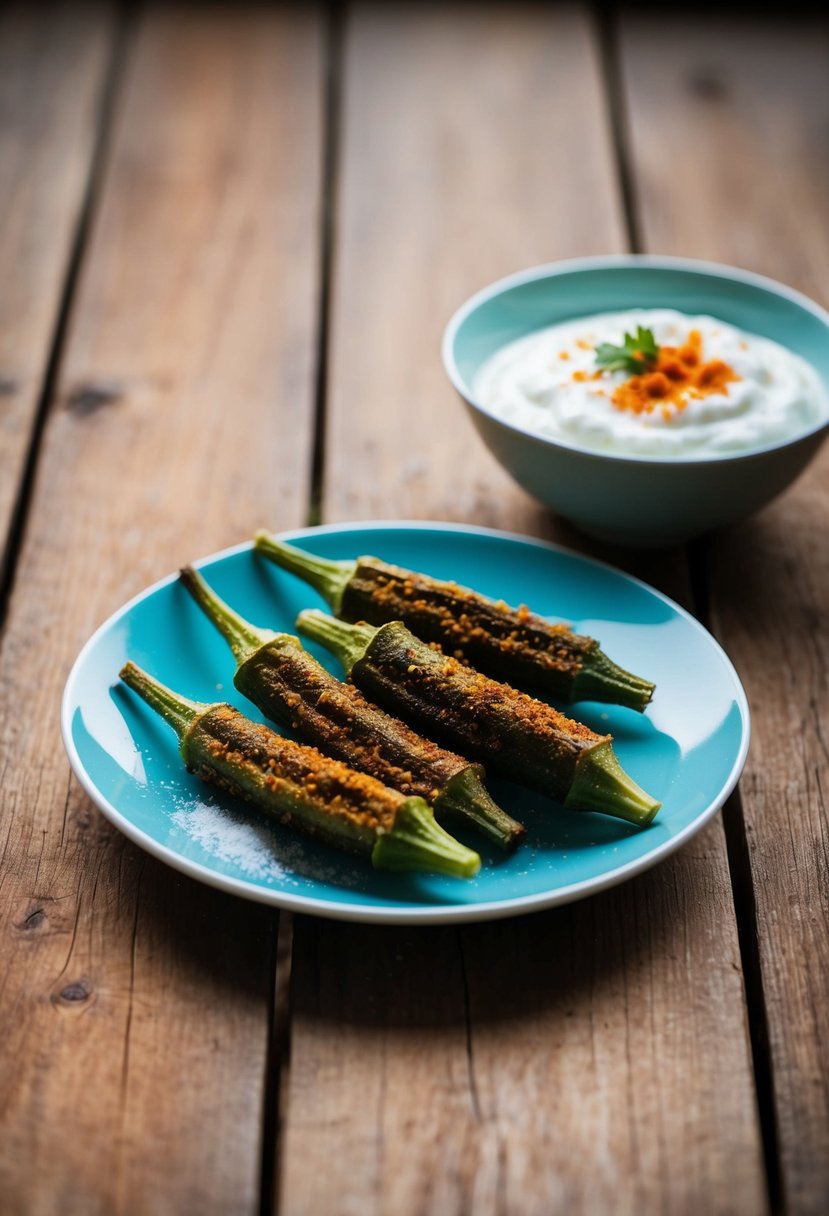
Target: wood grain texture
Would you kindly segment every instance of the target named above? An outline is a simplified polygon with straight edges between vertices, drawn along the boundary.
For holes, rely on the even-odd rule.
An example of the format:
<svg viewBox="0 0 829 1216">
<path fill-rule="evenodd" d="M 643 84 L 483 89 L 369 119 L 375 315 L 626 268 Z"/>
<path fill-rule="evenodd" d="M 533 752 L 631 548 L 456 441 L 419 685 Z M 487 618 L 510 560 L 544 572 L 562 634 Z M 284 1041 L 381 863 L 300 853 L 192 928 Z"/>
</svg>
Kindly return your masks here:
<svg viewBox="0 0 829 1216">
<path fill-rule="evenodd" d="M 0 551 L 4 548 L 15 501 L 19 490 L 59 312 L 62 290 L 83 208 L 98 128 L 100 103 L 113 41 L 114 24 L 109 4 L 64 4 L 52 6 L 32 5 L 5 8 L 0 15 L 0 237 L 0 459 Z"/>
<path fill-rule="evenodd" d="M 710 542 L 708 553 L 713 625 L 744 679 L 753 715 L 753 744 L 741 790 L 756 909 L 761 970 L 769 1030 L 776 1119 L 781 1152 L 783 1201 L 790 1216 L 825 1212 L 829 1198 L 829 973 L 827 828 L 827 654 L 829 450 L 825 450 L 795 487 L 749 522 L 729 530 Z M 829 22 L 812 20 L 732 22 L 655 21 L 652 17 L 623 24 L 630 133 L 646 248 L 735 262 L 778 278 L 829 304 L 829 168 L 826 156 L 826 131 L 829 126 Z M 670 140 L 683 150 L 668 173 L 660 172 L 658 149 Z"/>
<path fill-rule="evenodd" d="M 722 830 L 718 821 L 656 871 L 594 900 L 518 920 L 458 929 L 396 930 L 295 921 L 291 1059 L 283 1147 L 282 1210 L 294 1216 L 329 1211 L 355 1215 L 613 1213 L 759 1213 L 766 1209 L 735 925 Z M 493 275 L 542 259 L 620 247 L 621 225 L 590 27 L 580 10 L 444 8 L 414 23 L 412 13 L 359 9 L 347 39 L 341 202 L 336 253 L 326 507 L 333 516 L 446 516 L 557 535 L 582 548 L 585 542 L 505 486 L 464 421 L 443 382 L 436 339 L 448 313 L 464 294 Z M 636 568 L 680 596 L 685 589 L 676 553 L 639 560 Z M 414 452 L 424 464 L 421 476 L 400 477 L 401 462 Z M 469 135 L 460 173 L 455 152 L 458 128 Z"/>
<path fill-rule="evenodd" d="M 535 7 L 398 5 L 391 14 L 381 6 L 357 6 L 347 27 L 333 302 L 324 506 L 327 519 L 388 516 L 393 508 L 401 517 L 431 517 L 494 523 L 508 513 L 529 525 L 541 513 L 484 450 L 441 368 L 441 332 L 452 313 L 473 291 L 512 271 L 571 254 L 620 251 L 623 241 L 606 119 L 599 87 L 599 61 L 584 11 L 564 5 L 545 16 Z"/>
<path fill-rule="evenodd" d="M 829 183 L 829 164 L 825 155 L 827 56 L 829 52 L 829 23 L 796 16 L 787 24 L 775 17 L 667 17 L 654 20 L 647 14 L 627 16 L 621 24 L 626 109 L 629 121 L 637 210 L 647 250 L 720 260 L 779 277 L 813 295 L 825 294 L 829 265 L 824 219 Z"/>
<path fill-rule="evenodd" d="M 282 1210 L 302 1214 L 335 1209 L 345 1214 L 427 1213 L 674 1212 L 763 1212 L 765 1207 L 743 1032 L 741 975 L 733 928 L 728 928 L 730 893 L 720 828 L 716 823 L 650 875 L 576 906 L 507 922 L 456 929 L 402 930 L 337 927 L 301 919 L 295 923 L 293 1023 Z"/>
<path fill-rule="evenodd" d="M 73 314 L 57 399 L 47 427 L 0 660 L 3 828 L 2 1006 L 4 1059 L 0 1083 L 0 1207 L 7 1213 L 247 1213 L 259 1211 L 260 1153 L 276 916 L 180 878 L 139 852 L 97 814 L 70 776 L 57 731 L 58 703 L 69 665 L 91 629 L 128 597 L 182 562 L 245 536 L 264 520 L 290 527 L 305 517 L 310 452 L 321 141 L 321 32 L 315 11 L 158 6 L 141 18 L 130 49 L 103 195 Z"/>
</svg>

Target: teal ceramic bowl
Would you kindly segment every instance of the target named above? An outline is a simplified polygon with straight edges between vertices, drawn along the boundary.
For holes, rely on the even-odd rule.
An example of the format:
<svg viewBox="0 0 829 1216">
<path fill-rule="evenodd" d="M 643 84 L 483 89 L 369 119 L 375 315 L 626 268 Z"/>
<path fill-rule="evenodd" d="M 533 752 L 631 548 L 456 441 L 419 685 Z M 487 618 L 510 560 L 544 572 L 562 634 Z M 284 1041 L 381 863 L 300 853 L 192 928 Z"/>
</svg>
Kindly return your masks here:
<svg viewBox="0 0 829 1216">
<path fill-rule="evenodd" d="M 535 497 L 588 532 L 624 544 L 650 546 L 677 543 L 745 517 L 776 497 L 798 477 L 817 451 L 829 430 L 829 419 L 787 440 L 742 454 L 679 456 L 631 456 L 587 451 L 565 441 L 538 436 L 494 416 L 476 400 L 471 388 L 480 365 L 499 348 L 536 330 L 582 316 L 637 307 L 670 307 L 686 313 L 712 315 L 749 332 L 776 340 L 807 360 L 829 386 L 829 314 L 806 297 L 769 279 L 729 267 L 676 258 L 631 255 L 582 259 L 534 268 L 498 281 L 475 295 L 456 312 L 445 331 L 443 347 L 444 366 L 485 443 L 514 479 Z"/>
</svg>

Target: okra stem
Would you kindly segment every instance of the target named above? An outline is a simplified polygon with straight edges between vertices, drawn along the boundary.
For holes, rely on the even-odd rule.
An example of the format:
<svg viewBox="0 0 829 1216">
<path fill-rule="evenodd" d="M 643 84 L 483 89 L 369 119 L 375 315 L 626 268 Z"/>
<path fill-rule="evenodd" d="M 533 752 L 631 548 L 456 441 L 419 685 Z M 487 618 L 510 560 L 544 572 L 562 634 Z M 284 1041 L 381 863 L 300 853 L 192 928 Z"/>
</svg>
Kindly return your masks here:
<svg viewBox="0 0 829 1216">
<path fill-rule="evenodd" d="M 350 851 L 369 853 L 375 868 L 394 870 L 423 870 L 461 877 L 472 877 L 480 867 L 480 856 L 453 838 L 435 820 L 432 811 L 420 797 L 408 797 L 316 750 L 282 737 L 262 724 L 251 722 L 227 704 L 202 704 L 182 697 L 131 663 L 125 664 L 120 677 L 177 731 L 183 761 L 201 778 L 275 816 L 283 824 L 297 826 L 331 844 Z"/>
<path fill-rule="evenodd" d="M 201 574 L 191 566 L 184 566 L 180 572 L 180 577 L 186 588 L 229 644 L 237 663 L 242 663 L 263 646 L 277 638 L 274 632 L 255 627 L 230 608 L 207 583 Z"/>
<path fill-rule="evenodd" d="M 337 619 L 317 609 L 308 609 L 301 612 L 296 622 L 297 629 L 302 634 L 320 643 L 334 655 L 348 674 L 365 655 L 370 645 L 382 627 L 376 627 L 365 623 L 351 624 Z"/>
<path fill-rule="evenodd" d="M 400 621 L 378 627 L 347 624 L 317 610 L 305 610 L 297 619 L 297 630 L 326 646 L 339 658 L 361 690 L 388 710 L 421 727 L 429 721 L 432 732 L 459 750 L 524 785 L 550 795 L 572 809 L 596 810 L 644 825 L 650 822 L 661 805 L 625 774 L 611 748 L 611 740 L 562 715 L 548 705 L 461 664 L 415 638 Z"/>
<path fill-rule="evenodd" d="M 356 562 L 327 559 L 282 542 L 267 530 L 259 530 L 254 539 L 255 549 L 281 567 L 297 575 L 316 589 L 326 601 L 334 613 L 338 616 L 344 590 L 356 569 Z"/>
<path fill-rule="evenodd" d="M 318 642 L 331 652 L 343 667 L 347 675 L 351 674 L 354 665 L 364 657 L 371 643 L 381 628 L 362 623 L 352 624 L 337 619 L 318 609 L 305 609 L 297 616 L 296 627 L 300 634 Z"/>
<path fill-rule="evenodd" d="M 504 812 L 485 791 L 481 767 L 441 748 L 369 702 L 352 686 L 340 682 L 302 648 L 299 639 L 289 634 L 262 630 L 250 624 L 221 599 L 191 566 L 181 570 L 182 580 L 208 618 L 217 626 L 231 647 L 237 661 L 233 684 L 271 719 L 352 766 L 409 795 L 419 795 L 431 802 L 440 818 L 444 811 L 467 819 L 503 849 L 513 849 L 525 833 L 523 826 Z"/>
<path fill-rule="evenodd" d="M 121 680 L 134 691 L 175 730 L 181 742 L 188 730 L 210 707 L 207 703 L 200 703 L 181 696 L 152 677 L 132 662 L 128 661 L 119 673 Z"/>
</svg>

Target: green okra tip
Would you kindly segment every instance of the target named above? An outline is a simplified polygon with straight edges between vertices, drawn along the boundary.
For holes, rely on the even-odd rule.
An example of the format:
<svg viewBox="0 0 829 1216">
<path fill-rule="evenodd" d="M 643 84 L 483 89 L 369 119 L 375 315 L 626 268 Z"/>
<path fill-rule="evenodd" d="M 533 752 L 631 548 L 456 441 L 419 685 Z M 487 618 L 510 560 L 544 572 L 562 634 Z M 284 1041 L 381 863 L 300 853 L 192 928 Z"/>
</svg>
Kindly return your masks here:
<svg viewBox="0 0 829 1216">
<path fill-rule="evenodd" d="M 565 807 L 576 810 L 591 810 L 617 817 L 642 827 L 649 825 L 661 807 L 662 803 L 645 792 L 622 768 L 609 741 L 581 755 L 578 761 L 574 778 L 564 803 Z"/>
<path fill-rule="evenodd" d="M 508 852 L 514 850 L 526 835 L 526 827 L 506 813 L 492 798 L 483 783 L 480 769 L 470 765 L 454 775 L 434 802 L 435 809 L 440 817 L 444 813 L 470 821 L 501 849 Z"/>
<path fill-rule="evenodd" d="M 572 700 L 588 700 L 621 705 L 643 713 L 652 699 L 656 687 L 654 683 L 625 670 L 615 663 L 597 645 L 585 656 L 581 669 L 573 681 Z"/>
<path fill-rule="evenodd" d="M 398 812 L 393 828 L 380 836 L 372 851 L 372 862 L 375 868 L 393 871 L 415 871 L 439 873 L 461 878 L 472 878 L 478 873 L 481 863 L 480 856 L 447 833 L 437 822 L 430 807 L 420 797 L 407 798 Z"/>
</svg>

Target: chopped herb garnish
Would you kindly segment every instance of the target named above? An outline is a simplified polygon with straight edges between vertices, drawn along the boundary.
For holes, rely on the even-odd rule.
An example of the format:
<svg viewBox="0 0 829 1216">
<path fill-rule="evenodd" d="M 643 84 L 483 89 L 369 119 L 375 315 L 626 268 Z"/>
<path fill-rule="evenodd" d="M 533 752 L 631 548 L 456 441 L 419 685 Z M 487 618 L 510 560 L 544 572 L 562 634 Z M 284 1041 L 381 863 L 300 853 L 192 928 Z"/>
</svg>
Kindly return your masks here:
<svg viewBox="0 0 829 1216">
<path fill-rule="evenodd" d="M 610 343 L 602 343 L 596 347 L 596 362 L 601 369 L 611 371 L 622 370 L 634 375 L 649 369 L 655 364 L 659 354 L 659 347 L 651 329 L 638 326 L 635 334 L 625 333 L 622 346 L 616 346 Z"/>
</svg>

